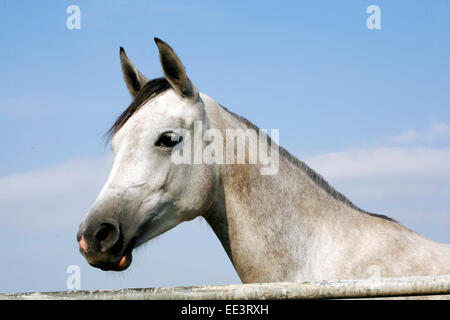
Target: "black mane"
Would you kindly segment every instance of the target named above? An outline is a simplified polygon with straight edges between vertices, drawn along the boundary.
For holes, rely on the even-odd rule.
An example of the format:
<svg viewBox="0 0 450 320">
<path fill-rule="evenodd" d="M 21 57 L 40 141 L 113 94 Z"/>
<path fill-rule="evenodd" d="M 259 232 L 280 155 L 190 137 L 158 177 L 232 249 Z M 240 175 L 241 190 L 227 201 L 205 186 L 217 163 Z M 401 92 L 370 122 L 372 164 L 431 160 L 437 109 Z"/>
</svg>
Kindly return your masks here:
<svg viewBox="0 0 450 320">
<path fill-rule="evenodd" d="M 157 78 L 147 82 L 141 90 L 137 94 L 134 100 L 128 107 L 116 120 L 112 126 L 107 132 L 106 134 L 107 142 L 119 131 L 132 115 L 133 115 L 149 100 L 163 93 L 172 87 L 166 78 Z"/>
</svg>

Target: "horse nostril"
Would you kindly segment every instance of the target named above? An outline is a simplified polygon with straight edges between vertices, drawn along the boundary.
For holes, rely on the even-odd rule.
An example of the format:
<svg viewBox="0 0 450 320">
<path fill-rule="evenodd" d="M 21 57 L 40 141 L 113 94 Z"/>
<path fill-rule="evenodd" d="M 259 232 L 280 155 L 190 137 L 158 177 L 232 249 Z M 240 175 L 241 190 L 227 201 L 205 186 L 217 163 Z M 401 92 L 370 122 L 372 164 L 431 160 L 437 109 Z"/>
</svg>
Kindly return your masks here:
<svg viewBox="0 0 450 320">
<path fill-rule="evenodd" d="M 104 252 L 105 251 L 109 249 L 116 244 L 117 240 L 119 239 L 119 235 L 120 233 L 118 227 L 112 224 L 108 223 L 103 223 L 98 231 L 96 232 L 95 237 L 99 246 L 100 251 Z"/>
<path fill-rule="evenodd" d="M 83 236 L 82 235 L 79 241 L 79 245 L 81 249 L 84 253 L 87 253 L 88 251 L 88 247 L 86 242 Z"/>
</svg>

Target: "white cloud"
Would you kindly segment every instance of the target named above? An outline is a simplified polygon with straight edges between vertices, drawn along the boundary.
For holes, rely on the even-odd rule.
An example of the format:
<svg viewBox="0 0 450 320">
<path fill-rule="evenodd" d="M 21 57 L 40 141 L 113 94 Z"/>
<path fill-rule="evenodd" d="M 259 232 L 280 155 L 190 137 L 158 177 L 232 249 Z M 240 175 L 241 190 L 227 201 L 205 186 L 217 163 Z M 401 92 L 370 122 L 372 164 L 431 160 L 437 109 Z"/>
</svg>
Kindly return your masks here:
<svg viewBox="0 0 450 320">
<path fill-rule="evenodd" d="M 431 124 L 430 130 L 428 135 L 428 139 L 433 140 L 442 138 L 446 138 L 450 137 L 450 125 L 449 125 L 445 123 L 436 122 Z"/>
<path fill-rule="evenodd" d="M 367 198 L 374 198 L 423 195 L 435 195 L 450 194 L 450 149 L 414 148 L 375 148 L 332 153 L 304 158 L 304 161 L 319 173 L 340 191 L 345 193 L 349 193 L 356 197 Z"/>
<path fill-rule="evenodd" d="M 410 129 L 404 133 L 394 136 L 388 138 L 387 141 L 395 144 L 406 145 L 423 145 L 446 141 L 450 141 L 450 127 L 447 123 L 441 122 L 434 122 L 430 124 L 428 129 L 422 132 L 420 132 L 414 129 Z"/>
<path fill-rule="evenodd" d="M 387 139 L 391 142 L 401 144 L 412 144 L 416 142 L 420 139 L 421 135 L 415 130 L 411 129 L 406 132 L 389 138 Z"/>
<path fill-rule="evenodd" d="M 34 231 L 58 228 L 76 228 L 97 196 L 106 180 L 113 161 L 111 155 L 98 158 L 92 159 L 78 159 L 55 167 L 24 173 L 15 174 L 0 178 L 0 211 L 2 215 L 2 226 L 12 226 Z"/>
<path fill-rule="evenodd" d="M 414 148 L 376 148 L 374 149 L 364 149 L 332 153 L 316 156 L 308 157 L 304 159 L 316 166 L 326 175 L 333 178 L 352 178 L 364 176 L 379 176 L 380 174 L 385 176 L 394 175 L 417 175 L 438 177 L 444 175 L 450 177 L 450 149 Z"/>
<path fill-rule="evenodd" d="M 450 221 L 450 148 L 444 149 L 420 148 L 374 148 L 368 149 L 330 153 L 317 156 L 307 157 L 303 160 L 325 178 L 340 192 L 344 194 L 359 207 L 370 212 L 386 214 L 408 227 L 433 240 L 446 243 L 450 243 L 448 232 Z"/>
</svg>

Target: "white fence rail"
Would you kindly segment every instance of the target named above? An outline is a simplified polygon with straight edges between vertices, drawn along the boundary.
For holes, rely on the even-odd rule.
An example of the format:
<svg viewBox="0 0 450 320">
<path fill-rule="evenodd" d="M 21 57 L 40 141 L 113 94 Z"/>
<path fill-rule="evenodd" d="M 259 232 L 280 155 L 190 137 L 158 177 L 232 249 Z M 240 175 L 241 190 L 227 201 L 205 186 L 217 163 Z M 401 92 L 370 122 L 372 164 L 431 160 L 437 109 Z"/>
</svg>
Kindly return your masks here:
<svg viewBox="0 0 450 320">
<path fill-rule="evenodd" d="M 450 274 L 442 276 L 431 276 L 353 280 L 305 282 L 289 282 L 246 284 L 214 286 L 204 286 L 157 288 L 110 290 L 82 291 L 45 292 L 0 294 L 0 300 L 35 299 L 39 300 L 62 299 L 76 300 L 81 299 L 98 300 L 123 299 L 146 300 L 254 300 L 267 299 L 271 300 L 290 299 L 333 299 L 366 298 L 442 295 L 449 295 L 438 297 L 450 299 Z"/>
</svg>

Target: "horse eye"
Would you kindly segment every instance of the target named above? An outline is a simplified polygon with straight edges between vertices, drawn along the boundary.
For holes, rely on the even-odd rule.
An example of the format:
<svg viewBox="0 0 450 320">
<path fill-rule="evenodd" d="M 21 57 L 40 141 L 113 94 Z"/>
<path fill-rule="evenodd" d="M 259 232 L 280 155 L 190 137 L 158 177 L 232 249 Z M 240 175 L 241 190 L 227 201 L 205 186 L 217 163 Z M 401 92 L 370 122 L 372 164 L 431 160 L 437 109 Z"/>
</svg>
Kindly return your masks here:
<svg viewBox="0 0 450 320">
<path fill-rule="evenodd" d="M 169 148 L 172 148 L 183 140 L 183 137 L 172 132 L 164 132 L 159 138 L 155 144 L 157 146 Z"/>
</svg>

